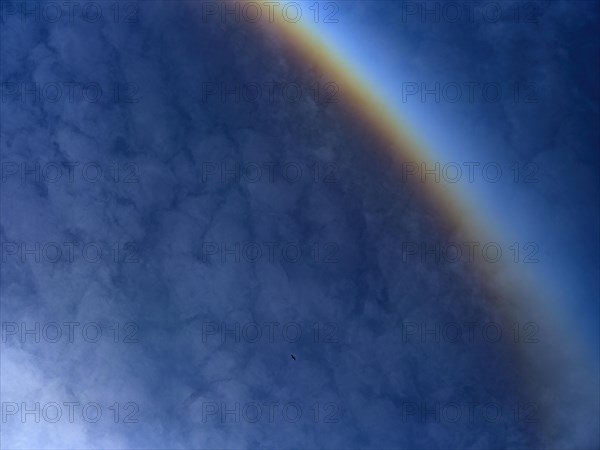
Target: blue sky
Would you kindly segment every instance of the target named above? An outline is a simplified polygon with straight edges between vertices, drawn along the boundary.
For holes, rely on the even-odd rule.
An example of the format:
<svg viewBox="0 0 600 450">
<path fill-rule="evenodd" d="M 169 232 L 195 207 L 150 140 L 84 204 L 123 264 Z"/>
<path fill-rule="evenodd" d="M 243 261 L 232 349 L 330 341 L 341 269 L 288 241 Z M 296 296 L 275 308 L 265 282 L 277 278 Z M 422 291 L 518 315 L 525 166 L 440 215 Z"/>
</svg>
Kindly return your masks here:
<svg viewBox="0 0 600 450">
<path fill-rule="evenodd" d="M 6 448 L 561 448 L 592 448 L 598 445 L 597 333 L 598 329 L 598 82 L 597 3 L 541 2 L 515 19 L 513 6 L 504 8 L 502 18 L 491 22 L 476 13 L 472 21 L 418 16 L 422 2 L 341 2 L 332 10 L 339 22 L 311 24 L 327 44 L 345 56 L 442 162 L 493 162 L 504 169 L 501 181 L 493 184 L 476 171 L 477 180 L 457 185 L 494 229 L 507 258 L 511 242 L 519 242 L 520 259 L 534 242 L 540 263 L 516 266 L 537 292 L 551 292 L 549 305 L 528 304 L 522 317 L 506 318 L 470 261 L 436 261 L 406 251 L 416 244 L 431 248 L 449 241 L 443 217 L 420 202 L 418 184 L 403 183 L 369 129 L 346 115 L 342 88 L 337 104 L 313 98 L 312 87 L 327 82 L 314 62 L 297 60 L 277 30 L 213 15 L 202 20 L 202 2 L 140 2 L 121 6 L 101 2 L 54 22 L 47 2 L 28 15 L 4 2 L 0 32 L 2 94 L 0 139 L 2 166 L 0 234 L 2 239 L 0 376 L 2 443 Z M 494 83 L 504 88 L 500 101 L 435 101 L 415 95 L 402 99 L 402 89 L 438 83 Z M 258 102 L 234 96 L 251 84 L 264 90 Z M 536 88 L 535 102 L 527 102 L 529 90 L 515 101 L 513 83 Z M 291 84 L 302 90 L 302 98 L 291 101 L 281 87 Z M 533 166 L 535 183 L 520 182 Z M 539 367 L 519 357 L 534 353 Z M 519 168 L 519 182 L 514 181 L 513 164 Z M 275 85 L 272 99 L 263 94 Z"/>
</svg>

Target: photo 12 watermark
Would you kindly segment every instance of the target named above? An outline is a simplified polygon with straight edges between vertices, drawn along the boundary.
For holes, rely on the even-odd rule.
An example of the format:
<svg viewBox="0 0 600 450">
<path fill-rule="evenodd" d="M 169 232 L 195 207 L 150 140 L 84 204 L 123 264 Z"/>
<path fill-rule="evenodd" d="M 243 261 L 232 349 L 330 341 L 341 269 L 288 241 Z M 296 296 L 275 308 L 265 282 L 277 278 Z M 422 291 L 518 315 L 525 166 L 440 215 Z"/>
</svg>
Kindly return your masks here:
<svg viewBox="0 0 600 450">
<path fill-rule="evenodd" d="M 538 423 L 540 406 L 533 402 L 508 404 L 503 404 L 496 402 L 464 402 L 460 401 L 454 402 L 423 402 L 401 402 L 401 422 L 427 424 L 433 423 L 442 424 L 478 424 L 482 425 L 502 422 L 518 424 L 531 423 Z"/>
<path fill-rule="evenodd" d="M 227 185 L 233 182 L 253 184 L 257 183 L 270 184 L 282 183 L 286 184 L 305 183 L 322 183 L 331 184 L 339 181 L 338 165 L 334 163 L 312 163 L 289 161 L 247 161 L 243 162 L 231 161 L 202 161 L 201 166 L 201 182 L 207 184 L 220 184 Z"/>
<path fill-rule="evenodd" d="M 508 84 L 494 81 L 448 81 L 444 82 L 436 81 L 423 82 L 411 81 L 401 82 L 402 103 L 434 103 L 438 104 L 445 103 L 453 104 L 498 103 L 502 101 L 509 101 L 516 104 L 522 104 L 540 103 L 540 90 L 538 84 L 531 82 L 524 82 Z"/>
<path fill-rule="evenodd" d="M 299 2 L 289 1 L 202 1 L 200 6 L 201 23 L 213 22 L 224 24 L 236 24 L 245 23 L 254 24 L 258 23 L 293 24 L 303 21 L 321 24 L 336 24 L 340 22 L 340 4 L 332 1 L 303 1 Z"/>
<path fill-rule="evenodd" d="M 433 322 L 429 321 L 403 321 L 402 326 L 402 343 L 437 344 L 441 343 L 464 344 L 477 344 L 481 343 L 492 344 L 507 342 L 519 343 L 536 344 L 540 342 L 539 334 L 540 326 L 535 322 L 514 322 L 508 327 L 496 322 L 490 321 L 481 322 L 471 321 L 460 322 L 456 321 Z"/>
<path fill-rule="evenodd" d="M 422 183 L 420 184 L 434 183 L 439 184 L 444 183 L 455 184 L 459 183 L 478 184 L 496 184 L 505 181 L 517 184 L 534 184 L 539 182 L 540 166 L 535 163 L 502 163 L 495 161 L 480 162 L 476 161 L 448 161 L 444 162 L 434 161 L 425 162 L 421 161 L 406 161 L 401 163 L 401 182 Z"/>
<path fill-rule="evenodd" d="M 200 244 L 200 255 L 203 263 L 220 263 L 224 264 L 231 263 L 257 263 L 261 262 L 274 263 L 318 263 L 331 264 L 339 262 L 340 245 L 336 242 L 315 242 L 308 244 L 295 241 L 288 242 L 284 241 L 258 242 L 254 241 L 236 242 L 214 241 L 205 241 Z"/>
<path fill-rule="evenodd" d="M 277 321 L 249 322 L 203 321 L 202 326 L 202 343 L 219 343 L 224 344 L 233 343 L 237 344 L 290 343 L 306 342 L 331 344 L 340 342 L 340 325 L 336 322 L 316 322 L 309 324 L 304 324 L 297 322 L 286 322 L 282 323 Z"/>
<path fill-rule="evenodd" d="M 29 161 L 3 160 L 0 164 L 0 183 L 17 183 L 23 185 L 29 183 L 65 184 L 90 183 L 94 184 L 103 182 L 133 184 L 140 182 L 140 168 L 135 162 L 128 161 L 122 162 L 115 162 L 108 164 L 97 161 Z"/>
<path fill-rule="evenodd" d="M 131 424 L 139 422 L 139 415 L 140 408 L 138 404 L 132 401 L 107 403 L 89 402 L 84 403 L 72 401 L 32 402 L 3 401 L 2 406 L 2 423 L 9 424 L 13 422 L 30 423 L 55 423 L 64 422 L 73 424 L 79 422 L 91 423 L 106 422 Z"/>
<path fill-rule="evenodd" d="M 69 241 L 61 242 L 55 241 L 51 242 L 29 241 L 1 241 L 0 246 L 1 259 L 2 263 L 12 262 L 29 263 L 45 263 L 56 264 L 81 262 L 92 263 L 106 262 L 121 263 L 140 263 L 139 252 L 140 248 L 137 242 L 93 242 Z"/>
<path fill-rule="evenodd" d="M 494 24 L 500 22 L 518 24 L 535 24 L 539 22 L 542 11 L 540 2 L 524 1 L 505 2 L 487 1 L 436 1 L 423 0 L 419 1 L 398 1 L 398 7 L 401 11 L 400 20 L 403 24 L 450 24 L 454 23 L 463 24 Z"/>
<path fill-rule="evenodd" d="M 144 2 L 130 1 L 72 1 L 68 0 L 62 1 L 0 1 L 0 23 L 5 24 L 18 23 L 23 25 L 34 24 L 67 24 L 71 25 L 76 23 L 89 24 L 118 23 L 128 24 L 139 23 L 139 5 Z"/>
<path fill-rule="evenodd" d="M 80 342 L 93 343 L 106 342 L 120 344 L 130 344 L 139 343 L 139 325 L 134 322 L 115 322 L 108 324 L 92 321 L 88 322 L 68 321 L 29 322 L 3 321 L 1 325 L 1 343 L 10 343 L 14 342 L 22 344 L 33 343 L 48 343 L 52 344 L 67 343 L 71 344 Z"/>
<path fill-rule="evenodd" d="M 88 80 L 83 82 L 71 81 L 27 82 L 2 82 L 0 86 L 1 93 L 0 98 L 2 104 L 18 103 L 31 105 L 38 104 L 129 104 L 139 103 L 141 97 L 141 89 L 137 83 L 129 82 L 115 82 L 107 84 Z"/>
<path fill-rule="evenodd" d="M 238 424 L 243 423 L 247 424 L 266 423 L 270 424 L 277 423 L 297 424 L 324 423 L 339 423 L 341 416 L 341 408 L 339 404 L 332 402 L 322 403 L 318 402 L 308 405 L 297 402 L 280 402 L 276 401 L 258 402 L 228 402 L 204 401 L 201 405 L 201 419 L 203 423 Z"/>
<path fill-rule="evenodd" d="M 505 261 L 517 264 L 532 264 L 540 262 L 539 256 L 540 248 L 536 242 L 514 242 L 509 245 L 505 245 L 492 241 L 483 242 L 473 241 L 465 241 L 461 242 L 453 241 L 444 242 L 428 241 L 402 241 L 401 245 L 402 255 L 401 259 L 402 263 L 412 263 L 416 262 L 427 263 L 470 263 L 482 262 L 493 264 Z"/>
<path fill-rule="evenodd" d="M 273 105 L 278 102 L 291 103 L 296 103 L 304 99 L 310 99 L 319 104 L 325 104 L 338 103 L 340 99 L 340 87 L 336 82 L 314 83 L 306 86 L 296 82 L 281 82 L 271 81 L 236 83 L 227 83 L 219 81 L 202 81 L 201 86 L 201 104 L 233 104 L 246 103 L 253 104 L 260 103 Z"/>
</svg>

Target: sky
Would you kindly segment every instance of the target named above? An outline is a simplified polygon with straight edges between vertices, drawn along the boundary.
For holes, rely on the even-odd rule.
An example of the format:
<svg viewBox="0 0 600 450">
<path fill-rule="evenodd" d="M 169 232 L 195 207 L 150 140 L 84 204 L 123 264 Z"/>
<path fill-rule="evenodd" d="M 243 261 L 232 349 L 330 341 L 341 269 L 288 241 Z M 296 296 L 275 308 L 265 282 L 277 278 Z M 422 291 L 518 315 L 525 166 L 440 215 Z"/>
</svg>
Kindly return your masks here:
<svg viewBox="0 0 600 450">
<path fill-rule="evenodd" d="M 263 2 L 238 3 L 166 1 L 57 3 L 0 2 L 0 239 L 0 346 L 1 448 L 214 449 L 218 448 L 591 449 L 600 446 L 599 422 L 598 62 L 598 2 L 406 2 L 402 1 L 284 2 L 272 9 Z M 430 157 L 425 168 L 403 148 L 391 148 L 350 93 L 357 91 L 385 106 L 388 118 L 415 137 L 415 154 Z M 484 231 L 477 241 L 465 241 L 448 212 L 462 203 L 470 207 L 459 219 Z M 354 78 L 338 78 L 325 54 L 333 55 Z M 301 55 L 309 35 L 328 53 Z"/>
</svg>

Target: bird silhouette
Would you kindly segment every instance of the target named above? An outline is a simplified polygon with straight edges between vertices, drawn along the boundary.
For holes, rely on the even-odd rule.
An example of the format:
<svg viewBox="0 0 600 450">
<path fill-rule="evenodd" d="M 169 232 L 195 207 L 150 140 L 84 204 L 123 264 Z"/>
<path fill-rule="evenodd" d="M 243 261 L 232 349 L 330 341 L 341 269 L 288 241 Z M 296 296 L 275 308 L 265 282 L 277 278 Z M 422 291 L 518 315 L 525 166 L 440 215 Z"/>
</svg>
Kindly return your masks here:
<svg viewBox="0 0 600 450">
<path fill-rule="evenodd" d="M 292 353 L 291 355 L 292 359 L 295 360 L 297 359 L 295 357 Z"/>
</svg>

